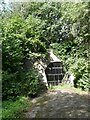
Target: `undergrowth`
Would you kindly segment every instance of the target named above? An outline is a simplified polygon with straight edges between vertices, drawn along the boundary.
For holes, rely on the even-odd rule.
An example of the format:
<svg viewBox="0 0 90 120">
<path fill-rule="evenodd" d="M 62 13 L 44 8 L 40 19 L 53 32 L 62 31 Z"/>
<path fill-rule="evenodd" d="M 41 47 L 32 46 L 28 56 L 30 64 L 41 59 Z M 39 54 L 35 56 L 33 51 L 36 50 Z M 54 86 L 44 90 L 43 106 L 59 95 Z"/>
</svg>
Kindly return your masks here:
<svg viewBox="0 0 90 120">
<path fill-rule="evenodd" d="M 18 97 L 20 98 L 15 101 L 7 100 L 9 101 L 3 101 L 2 106 L 2 118 L 5 119 L 10 119 L 13 118 L 11 119 L 16 118 L 24 118 L 25 116 L 25 114 L 24 114 L 32 104 L 30 100 L 26 97 Z"/>
</svg>

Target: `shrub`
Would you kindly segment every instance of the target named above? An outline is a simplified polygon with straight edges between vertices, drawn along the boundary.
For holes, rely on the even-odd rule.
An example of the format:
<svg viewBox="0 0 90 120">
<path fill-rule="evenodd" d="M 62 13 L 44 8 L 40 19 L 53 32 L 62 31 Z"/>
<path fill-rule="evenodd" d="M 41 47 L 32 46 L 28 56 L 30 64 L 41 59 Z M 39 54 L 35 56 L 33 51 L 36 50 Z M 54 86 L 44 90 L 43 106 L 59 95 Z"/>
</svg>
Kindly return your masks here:
<svg viewBox="0 0 90 120">
<path fill-rule="evenodd" d="M 16 80 L 17 76 L 18 75 L 13 73 L 13 75 L 11 72 L 11 74 L 5 71 L 4 71 L 2 75 L 2 87 L 3 85 L 2 90 L 2 96 L 3 100 L 12 99 L 13 99 L 20 94 L 19 88 L 18 84 Z"/>
<path fill-rule="evenodd" d="M 74 83 L 75 87 L 81 87 L 83 89 L 87 89 L 89 86 L 88 73 L 88 65 L 87 61 L 83 58 L 79 58 L 75 61 L 76 62 L 71 65 L 69 70 L 75 75 L 75 79 Z"/>
<path fill-rule="evenodd" d="M 26 73 L 21 72 L 13 74 L 11 72 L 11 74 L 7 72 L 3 72 L 3 76 L 2 85 L 3 85 L 2 92 L 3 100 L 11 99 L 15 100 L 18 96 L 22 95 L 26 96 L 30 95 L 28 96 L 33 97 L 37 95 L 38 95 L 39 91 L 39 81 L 40 83 L 37 72 L 35 72 L 37 71 L 33 69 L 28 72 Z"/>
<path fill-rule="evenodd" d="M 32 104 L 30 100 L 26 97 L 20 97 L 15 101 L 10 101 L 12 100 L 4 101 L 2 104 L 2 119 L 9 119 L 20 118 L 24 118 L 25 116 L 23 112 L 26 112 L 27 111 L 29 107 L 31 107 Z"/>
<path fill-rule="evenodd" d="M 26 80 L 24 86 L 23 86 L 26 91 L 27 91 L 27 95 L 32 96 L 30 97 L 34 97 L 38 95 L 39 91 L 39 83 L 40 85 L 39 77 L 37 71 L 33 69 L 34 70 L 30 70 L 26 75 Z"/>
<path fill-rule="evenodd" d="M 69 42 L 68 43 L 68 44 L 64 42 L 60 44 L 52 44 L 51 46 L 53 49 L 55 54 L 63 61 L 66 68 L 67 72 L 71 73 L 75 76 L 74 85 L 75 87 L 79 87 L 83 89 L 84 90 L 89 88 L 89 83 L 90 85 L 88 72 L 89 70 L 88 61 L 86 57 L 87 55 L 88 57 L 88 52 L 84 52 L 87 51 L 86 47 L 81 44 L 80 48 L 79 46 L 78 48 L 78 43 L 76 47 L 71 44 L 71 46 Z M 72 49 L 69 51 L 67 51 L 68 46 Z"/>
</svg>

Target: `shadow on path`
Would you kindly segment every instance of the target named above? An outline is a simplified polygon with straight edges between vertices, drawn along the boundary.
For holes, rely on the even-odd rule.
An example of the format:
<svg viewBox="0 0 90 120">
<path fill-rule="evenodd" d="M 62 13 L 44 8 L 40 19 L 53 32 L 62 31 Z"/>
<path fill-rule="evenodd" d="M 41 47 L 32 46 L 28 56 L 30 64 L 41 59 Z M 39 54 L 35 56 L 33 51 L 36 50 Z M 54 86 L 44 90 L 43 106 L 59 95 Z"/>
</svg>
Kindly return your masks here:
<svg viewBox="0 0 90 120">
<path fill-rule="evenodd" d="M 56 90 L 51 92 L 50 91 L 46 93 L 37 100 L 36 103 L 34 100 L 33 102 L 35 102 L 34 105 L 30 109 L 26 114 L 26 117 L 29 118 L 86 118 L 90 117 L 90 115 L 88 114 L 90 114 L 88 110 L 89 110 L 88 99 L 88 94 L 83 94 L 81 95 L 76 93 L 68 92 L 60 90 Z"/>
</svg>

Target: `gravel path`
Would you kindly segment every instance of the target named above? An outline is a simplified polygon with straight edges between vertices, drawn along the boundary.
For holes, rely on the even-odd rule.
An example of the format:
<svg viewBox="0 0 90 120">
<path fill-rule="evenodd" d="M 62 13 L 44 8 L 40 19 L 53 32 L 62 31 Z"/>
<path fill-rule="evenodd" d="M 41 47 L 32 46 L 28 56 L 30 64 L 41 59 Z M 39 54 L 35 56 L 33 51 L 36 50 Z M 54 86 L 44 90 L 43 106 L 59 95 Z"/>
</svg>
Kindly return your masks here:
<svg viewBox="0 0 90 120">
<path fill-rule="evenodd" d="M 49 91 L 37 99 L 33 99 L 32 103 L 33 102 L 34 103 L 32 107 L 26 114 L 26 117 L 29 118 L 88 118 L 90 114 L 89 111 L 88 106 L 89 108 L 88 101 L 88 94 L 79 94 L 73 91 L 56 90 L 54 91 Z"/>
</svg>

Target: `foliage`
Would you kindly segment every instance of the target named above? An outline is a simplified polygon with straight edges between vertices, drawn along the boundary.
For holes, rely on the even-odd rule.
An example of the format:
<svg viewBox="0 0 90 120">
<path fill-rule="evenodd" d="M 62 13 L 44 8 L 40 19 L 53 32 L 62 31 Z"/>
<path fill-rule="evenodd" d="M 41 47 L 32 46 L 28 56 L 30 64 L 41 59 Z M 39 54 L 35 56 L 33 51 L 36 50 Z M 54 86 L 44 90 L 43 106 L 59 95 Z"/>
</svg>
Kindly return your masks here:
<svg viewBox="0 0 90 120">
<path fill-rule="evenodd" d="M 12 17 L 14 18 L 8 19 L 8 21 L 7 18 L 4 22 L 2 28 L 3 29 L 2 36 L 2 50 L 3 66 L 3 70 L 8 70 L 10 72 L 15 72 L 19 70 L 20 68 L 21 70 L 21 64 L 22 64 L 21 62 L 24 56 L 23 55 L 22 51 L 22 47 L 20 47 L 22 37 L 23 37 L 21 34 L 22 30 L 21 29 L 23 26 L 23 22 L 21 18 L 19 18 L 21 17 L 17 15 L 17 16 Z M 7 23 L 6 21 L 7 20 Z"/>
<path fill-rule="evenodd" d="M 76 78 L 75 82 L 75 86 L 84 89 L 88 88 L 89 84 L 88 77 L 88 57 L 89 57 L 88 53 L 89 47 L 88 47 L 90 35 L 89 31 L 90 27 L 89 28 L 90 16 L 90 12 L 89 7 L 90 9 L 90 4 L 89 2 L 73 3 L 69 2 L 63 3 L 57 3 L 53 2 L 47 3 L 48 2 L 42 3 L 43 2 L 39 3 L 32 2 L 28 3 L 22 3 L 18 4 L 14 3 L 9 4 L 9 5 L 11 9 L 9 9 L 5 8 L 5 4 L 4 3 L 3 11 L 0 11 L 1 16 L 0 17 L 0 38 L 2 41 L 2 52 L 3 64 L 2 62 L 3 69 L 2 67 L 3 73 L 3 82 L 2 80 L 3 88 L 3 99 L 8 99 L 12 96 L 13 99 L 21 94 L 25 95 L 37 95 L 38 91 L 40 91 L 39 88 L 39 82 L 37 73 L 33 70 L 28 73 L 23 71 L 25 71 L 24 66 L 24 62 L 25 60 L 29 60 L 33 64 L 34 59 L 36 60 L 41 58 L 42 56 L 45 57 L 47 53 L 47 48 L 50 48 L 50 44 L 52 44 L 52 48 L 53 48 L 55 53 L 59 56 L 66 66 L 66 68 L 69 72 L 74 74 Z"/>
<path fill-rule="evenodd" d="M 4 23 L 3 28 L 3 37 L 2 35 L 3 43 L 3 48 L 2 46 L 3 52 L 3 68 L 4 70 L 8 68 L 12 70 L 12 68 L 16 69 L 17 72 L 17 69 L 19 69 L 21 69 L 22 66 L 20 66 L 24 63 L 22 63 L 24 58 L 31 58 L 29 57 L 32 52 L 34 53 L 38 53 L 39 55 L 40 51 L 42 53 L 46 51 L 45 48 L 44 43 L 40 42 L 39 38 L 40 34 L 40 20 L 36 19 L 35 19 L 31 16 L 28 17 L 26 21 L 24 21 L 22 17 L 19 15 L 15 15 L 17 16 L 12 17 L 6 21 L 8 22 L 6 23 Z M 12 67 L 11 65 L 12 62 Z M 17 67 L 18 64 L 18 68 L 17 68 Z"/>
<path fill-rule="evenodd" d="M 90 83 L 89 84 L 88 76 L 89 78 L 88 73 L 89 68 L 88 67 L 88 63 L 87 59 L 88 53 L 87 48 L 86 51 L 84 46 L 84 50 L 81 46 L 80 48 L 78 47 L 72 46 L 72 44 L 67 44 L 67 42 L 65 43 L 63 45 L 63 43 L 59 45 L 60 44 L 54 44 L 51 46 L 54 50 L 54 53 L 63 61 L 66 68 L 66 72 L 67 70 L 69 74 L 73 73 L 75 77 L 75 82 L 74 80 L 75 87 L 82 87 L 80 88 L 84 89 L 88 88 Z"/>
<path fill-rule="evenodd" d="M 27 94 L 32 97 L 33 97 L 37 96 L 39 91 L 40 85 L 40 83 L 38 75 L 36 71 L 35 70 L 31 71 L 33 70 L 29 71 L 26 75 L 26 78 L 27 80 L 24 86 L 23 86 L 25 90 L 25 93 L 27 90 Z"/>
<path fill-rule="evenodd" d="M 24 116 L 23 112 L 27 111 L 29 107 L 31 107 L 32 104 L 31 101 L 29 101 L 27 97 L 20 97 L 15 101 L 9 101 L 11 100 L 7 101 L 4 101 L 2 105 L 3 106 L 2 113 L 2 118 L 5 119 L 9 119 L 20 118 L 24 118 Z"/>
<path fill-rule="evenodd" d="M 16 74 L 10 74 L 6 72 L 3 72 L 3 78 L 2 87 L 3 85 L 2 92 L 3 100 L 8 99 L 12 99 L 10 98 L 14 99 L 16 99 L 14 98 L 20 94 L 18 83 L 16 81 Z"/>
<path fill-rule="evenodd" d="M 66 34 L 62 41 L 58 44 L 59 43 L 53 44 L 52 43 L 51 48 L 53 48 L 55 53 L 64 63 L 68 72 L 71 73 L 73 73 L 75 77 L 75 79 L 74 83 L 75 87 L 81 87 L 83 89 L 88 89 L 90 83 L 88 79 L 89 78 L 88 73 L 89 68 L 88 67 L 88 63 L 89 57 L 88 55 L 89 49 L 88 45 L 89 47 L 89 16 L 88 4 L 86 3 L 82 3 L 74 4 L 74 9 L 70 3 L 68 3 L 66 8 L 65 5 L 66 7 L 65 3 L 62 7 L 63 16 L 62 18 L 65 25 L 67 28 L 68 22 L 64 20 L 68 20 L 70 25 L 71 24 L 73 25 L 71 26 L 70 27 L 68 32 L 67 29 L 63 30 L 67 33 Z M 65 10 L 67 13 L 66 15 L 64 12 Z M 79 5 L 79 9 L 78 7 Z M 85 37 L 86 36 L 88 37 Z"/>
<path fill-rule="evenodd" d="M 11 98 L 14 99 L 21 94 L 25 95 L 30 94 L 35 95 L 38 93 L 37 82 L 38 84 L 38 79 L 35 71 L 34 70 L 30 71 L 30 74 L 26 73 L 24 69 L 23 64 L 24 66 L 24 60 L 27 59 L 31 60 L 33 56 L 33 59 L 37 58 L 38 59 L 44 55 L 46 51 L 45 44 L 39 40 L 41 28 L 41 21 L 32 17 L 33 16 L 28 16 L 28 17 L 25 21 L 23 18 L 20 14 L 15 14 L 10 17 L 11 18 L 6 19 L 5 17 L 4 22 L 2 25 L 2 46 L 3 44 L 2 48 L 3 68 L 3 82 L 2 80 L 3 88 L 3 100 Z"/>
<path fill-rule="evenodd" d="M 38 95 L 40 89 L 38 88 L 40 88 L 40 84 L 39 77 L 36 71 L 37 70 L 33 70 L 33 69 L 31 70 L 26 73 L 22 72 L 20 74 L 20 72 L 16 74 L 12 74 L 5 72 L 3 74 L 3 83 L 2 81 L 3 88 L 2 90 L 3 100 L 7 100 L 6 99 L 8 100 L 11 99 L 15 100 L 18 96 L 23 95 L 27 96 L 34 97 Z"/>
<path fill-rule="evenodd" d="M 72 91 L 77 92 L 78 94 L 86 91 L 82 91 L 82 89 L 80 88 L 71 87 L 71 85 L 70 84 L 58 85 L 58 86 L 52 86 L 52 88 L 49 88 L 50 91 L 55 91 L 55 90 L 65 90 L 66 91 L 66 90 L 71 90 L 71 88 L 72 88 Z M 87 92 L 87 91 L 86 92 Z"/>
</svg>

